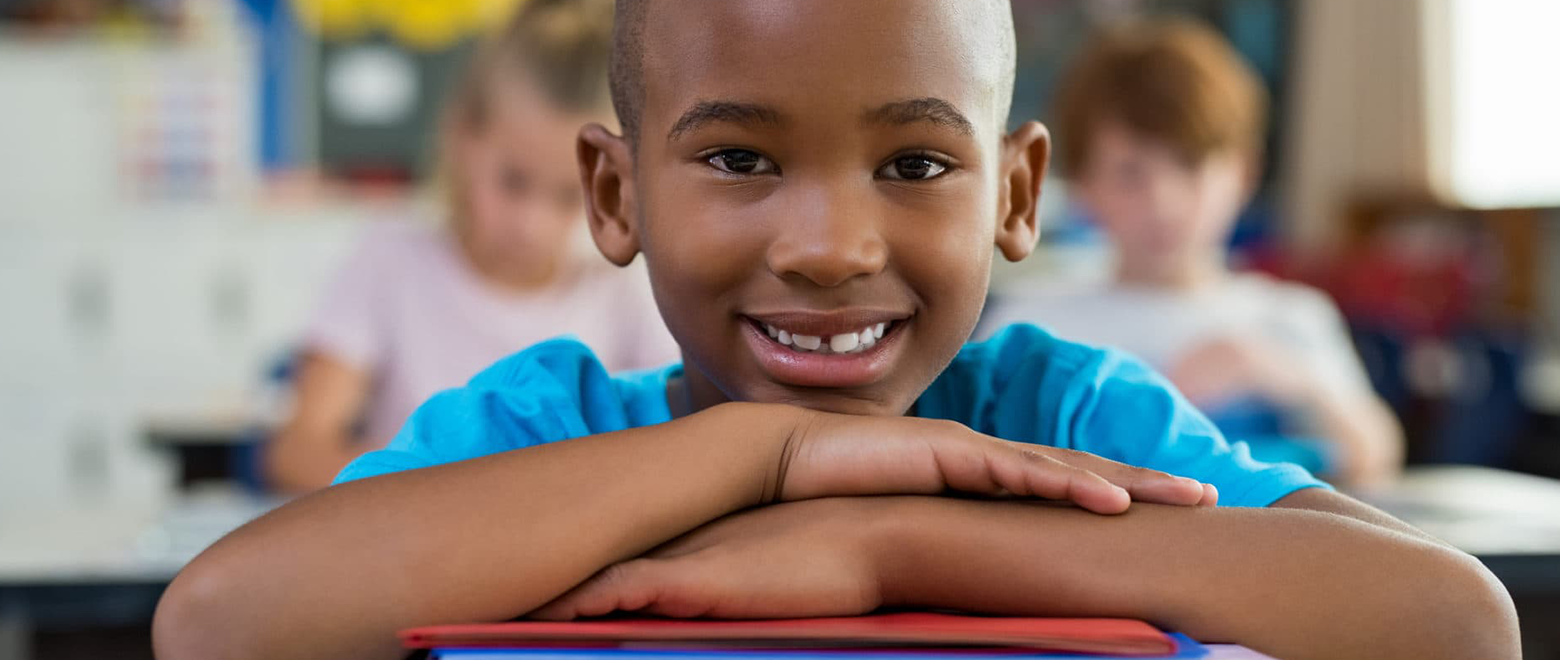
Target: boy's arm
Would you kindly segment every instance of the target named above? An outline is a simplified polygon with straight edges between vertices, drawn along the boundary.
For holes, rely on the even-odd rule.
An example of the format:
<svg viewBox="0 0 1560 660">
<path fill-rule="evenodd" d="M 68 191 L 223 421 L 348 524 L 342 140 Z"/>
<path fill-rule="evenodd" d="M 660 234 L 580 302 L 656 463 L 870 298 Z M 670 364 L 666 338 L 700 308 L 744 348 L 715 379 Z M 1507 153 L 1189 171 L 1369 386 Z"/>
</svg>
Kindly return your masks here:
<svg viewBox="0 0 1560 660">
<path fill-rule="evenodd" d="M 600 614 L 613 609 L 638 609 L 671 616 L 774 617 L 856 614 L 883 606 L 933 607 L 1012 615 L 1133 617 L 1151 621 L 1206 641 L 1235 641 L 1285 659 L 1517 658 L 1518 642 L 1515 613 L 1504 590 L 1476 560 L 1384 515 L 1330 491 L 1305 488 L 1268 509 L 1136 506 L 1122 516 L 1100 517 L 1066 506 L 932 498 L 848 498 L 779 505 L 724 518 L 634 561 L 619 564 L 534 614 L 545 619 Z"/>
<path fill-rule="evenodd" d="M 163 660 L 266 657 L 390 658 L 398 655 L 395 632 L 413 625 L 510 619 L 540 606 L 602 569 L 733 511 L 768 502 L 842 495 L 937 493 L 948 489 L 1072 500 L 1100 512 L 1125 510 L 1129 498 L 1193 505 L 1205 494 L 1199 483 L 1074 452 L 1003 442 L 950 423 L 826 414 L 783 405 L 725 404 L 672 422 L 555 443 L 343 484 L 303 498 L 241 528 L 196 558 L 172 583 L 159 605 L 153 629 L 156 651 Z"/>
<path fill-rule="evenodd" d="M 884 584 L 887 604 L 940 606 L 1012 614 L 1129 616 L 1156 622 L 1201 640 L 1237 642 L 1285 659 L 1519 658 L 1517 619 L 1507 592 L 1478 561 L 1394 520 L 1362 520 L 1344 512 L 1371 511 L 1334 492 L 1306 488 L 1267 508 L 1182 508 L 1139 506 L 1119 518 L 1089 518 L 1070 508 L 923 499 L 906 500 L 909 514 Z"/>
<path fill-rule="evenodd" d="M 269 657 L 392 658 L 401 654 L 395 633 L 403 627 L 444 622 L 505 620 L 528 610 L 606 565 L 728 512 L 764 501 L 782 443 L 764 441 L 785 436 L 791 422 L 782 415 L 753 415 L 751 437 L 710 441 L 738 410 L 729 408 L 663 425 L 557 443 L 343 484 L 295 501 L 235 531 L 198 557 L 174 580 L 159 605 L 153 631 L 157 656 L 165 660 Z"/>
</svg>

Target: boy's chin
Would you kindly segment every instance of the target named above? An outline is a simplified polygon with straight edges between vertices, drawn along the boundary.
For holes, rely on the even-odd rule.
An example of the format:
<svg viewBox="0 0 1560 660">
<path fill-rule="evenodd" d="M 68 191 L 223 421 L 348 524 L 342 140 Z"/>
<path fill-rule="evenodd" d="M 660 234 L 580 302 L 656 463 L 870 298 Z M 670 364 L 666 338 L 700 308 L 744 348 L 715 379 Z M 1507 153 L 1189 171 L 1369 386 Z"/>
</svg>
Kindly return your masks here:
<svg viewBox="0 0 1560 660">
<path fill-rule="evenodd" d="M 887 401 L 877 398 L 866 392 L 855 394 L 836 391 L 798 391 L 787 387 L 785 395 L 773 398 L 763 397 L 773 402 L 788 404 L 822 412 L 866 416 L 903 416 L 912 405 L 913 401 L 903 402 Z"/>
</svg>

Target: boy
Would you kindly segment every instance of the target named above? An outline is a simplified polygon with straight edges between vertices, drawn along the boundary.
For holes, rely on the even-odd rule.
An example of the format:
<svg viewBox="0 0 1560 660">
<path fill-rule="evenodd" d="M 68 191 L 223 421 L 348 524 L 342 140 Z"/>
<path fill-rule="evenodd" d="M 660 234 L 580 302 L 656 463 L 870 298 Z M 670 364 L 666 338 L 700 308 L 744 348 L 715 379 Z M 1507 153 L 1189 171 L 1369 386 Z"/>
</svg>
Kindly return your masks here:
<svg viewBox="0 0 1560 660">
<path fill-rule="evenodd" d="M 1029 326 L 961 350 L 979 312 L 993 248 L 1022 259 L 1036 241 L 1034 208 L 1049 143 L 1035 122 L 1003 136 L 1013 65 L 1011 13 L 1005 0 L 856 2 L 828 0 L 625 0 L 618 3 L 613 78 L 623 137 L 593 125 L 581 130 L 580 157 L 594 239 L 617 264 L 644 253 L 659 306 L 686 359 L 673 368 L 610 379 L 579 343 L 547 342 L 511 358 L 420 408 L 390 449 L 358 459 L 332 487 L 275 511 L 211 547 L 169 586 L 153 629 L 164 659 L 235 657 L 396 657 L 395 630 L 408 625 L 532 616 L 562 618 L 627 609 L 674 616 L 765 617 L 864 613 L 880 606 L 936 607 L 995 613 L 1139 616 L 1208 640 L 1235 640 L 1287 658 L 1514 657 L 1516 622 L 1507 594 L 1476 561 L 1324 487 L 1296 468 L 1253 463 L 1150 372 L 1115 354 L 1055 340 Z M 1070 500 L 1079 507 L 927 497 L 948 490 Z M 1066 448 L 1081 448 L 1194 475 L 1222 490 Z M 1273 507 L 1207 507 L 1220 495 L 1225 502 Z"/>
<path fill-rule="evenodd" d="M 1237 214 L 1256 182 L 1264 125 L 1265 96 L 1257 76 L 1215 32 L 1189 20 L 1129 24 L 1109 30 L 1089 46 L 1063 79 L 1056 112 L 1060 135 L 1059 161 L 1071 180 L 1073 195 L 1107 234 L 1116 256 L 1114 281 L 1106 286 L 1040 286 L 994 306 L 985 323 L 994 329 L 1018 320 L 1034 320 L 1061 336 L 1124 349 L 1163 369 L 1181 392 L 1210 415 L 1227 438 L 1248 441 L 1258 459 L 1302 461 L 1337 484 L 1355 487 L 1391 480 L 1402 466 L 1402 436 L 1395 417 L 1372 389 L 1337 309 L 1325 295 L 1302 285 L 1229 271 L 1224 248 Z"/>
</svg>

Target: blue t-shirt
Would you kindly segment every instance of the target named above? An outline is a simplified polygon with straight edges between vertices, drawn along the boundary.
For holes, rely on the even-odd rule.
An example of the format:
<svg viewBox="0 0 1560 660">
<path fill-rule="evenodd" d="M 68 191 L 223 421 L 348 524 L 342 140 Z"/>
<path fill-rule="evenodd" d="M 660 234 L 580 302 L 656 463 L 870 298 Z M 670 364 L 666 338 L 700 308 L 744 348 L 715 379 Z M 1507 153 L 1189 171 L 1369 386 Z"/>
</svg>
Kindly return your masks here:
<svg viewBox="0 0 1560 660">
<path fill-rule="evenodd" d="M 1244 443 L 1228 443 L 1211 423 L 1150 368 L 1123 353 L 1064 341 L 1030 325 L 1013 325 L 985 342 L 967 344 L 917 401 L 914 411 L 917 416 L 958 421 L 979 432 L 1009 440 L 1087 451 L 1117 461 L 1173 473 L 1215 485 L 1225 506 L 1265 506 L 1298 489 L 1326 485 L 1297 465 L 1255 461 Z M 681 374 L 681 365 L 610 376 L 587 347 L 573 339 L 554 339 L 504 359 L 474 377 L 467 386 L 438 393 L 419 408 L 387 448 L 360 456 L 337 476 L 337 483 L 461 460 L 585 436 L 662 423 L 672 419 L 666 396 L 668 380 Z"/>
</svg>

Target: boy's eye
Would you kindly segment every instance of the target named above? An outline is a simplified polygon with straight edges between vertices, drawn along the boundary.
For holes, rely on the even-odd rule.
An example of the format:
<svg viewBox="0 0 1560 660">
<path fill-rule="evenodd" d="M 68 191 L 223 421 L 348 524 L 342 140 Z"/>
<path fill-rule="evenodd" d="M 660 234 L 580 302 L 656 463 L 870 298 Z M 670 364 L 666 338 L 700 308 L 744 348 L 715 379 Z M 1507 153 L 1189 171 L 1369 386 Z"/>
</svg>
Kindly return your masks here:
<svg viewBox="0 0 1560 660">
<path fill-rule="evenodd" d="M 947 165 L 929 156 L 915 155 L 897 157 L 879 170 L 879 176 L 889 179 L 906 180 L 922 180 L 931 179 L 941 175 L 947 170 Z"/>
<path fill-rule="evenodd" d="M 774 173 L 778 169 L 770 159 L 752 151 L 741 149 L 724 149 L 708 157 L 707 162 L 720 171 L 735 174 L 749 175 Z"/>
</svg>

